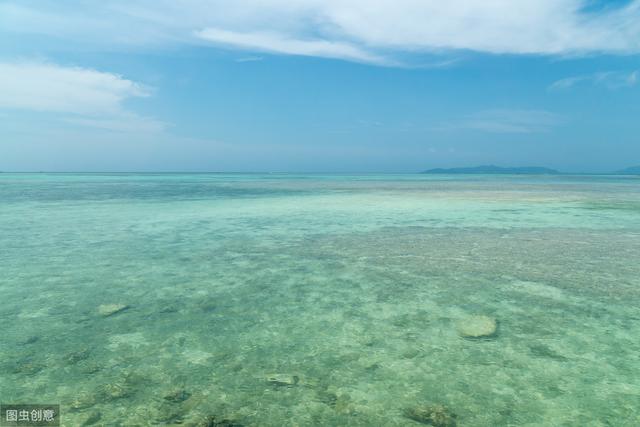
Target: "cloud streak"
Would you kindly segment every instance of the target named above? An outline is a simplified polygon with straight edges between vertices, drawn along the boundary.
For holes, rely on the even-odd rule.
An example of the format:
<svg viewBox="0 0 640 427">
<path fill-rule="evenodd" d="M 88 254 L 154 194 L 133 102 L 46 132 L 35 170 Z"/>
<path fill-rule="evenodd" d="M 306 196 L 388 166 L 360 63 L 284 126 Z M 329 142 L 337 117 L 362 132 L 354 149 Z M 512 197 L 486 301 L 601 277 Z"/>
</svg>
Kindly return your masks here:
<svg viewBox="0 0 640 427">
<path fill-rule="evenodd" d="M 575 76 L 558 80 L 550 85 L 548 89 L 555 91 L 566 90 L 580 84 L 590 84 L 603 86 L 609 89 L 616 89 L 635 86 L 638 82 L 640 78 L 640 74 L 638 70 L 631 72 L 623 72 L 617 71 L 601 72 L 587 75 Z"/>
<path fill-rule="evenodd" d="M 490 133 L 519 134 L 547 132 L 557 125 L 561 122 L 560 117 L 553 113 L 543 110 L 526 110 L 492 109 L 477 112 L 462 118 L 454 122 L 446 123 L 433 129 L 446 131 L 457 130 L 470 130 Z"/>
<path fill-rule="evenodd" d="M 197 37 L 218 45 L 250 51 L 292 55 L 310 56 L 339 59 L 383 65 L 390 63 L 388 59 L 369 53 L 357 47 L 347 43 L 315 39 L 302 39 L 290 37 L 286 35 L 273 32 L 238 32 L 211 28 L 196 32 Z"/>
</svg>

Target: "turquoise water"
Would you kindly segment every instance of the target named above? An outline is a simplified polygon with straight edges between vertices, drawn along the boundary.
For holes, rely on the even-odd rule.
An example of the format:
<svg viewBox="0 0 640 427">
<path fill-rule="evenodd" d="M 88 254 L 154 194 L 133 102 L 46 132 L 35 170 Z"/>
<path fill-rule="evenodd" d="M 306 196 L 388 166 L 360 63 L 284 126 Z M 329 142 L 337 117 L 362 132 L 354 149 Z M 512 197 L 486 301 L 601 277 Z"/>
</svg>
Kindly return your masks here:
<svg viewBox="0 0 640 427">
<path fill-rule="evenodd" d="M 462 426 L 640 426 L 640 179 L 631 177 L 581 176 L 465 176 L 369 175 L 365 176 L 173 174 L 0 174 L 0 319 L 3 334 L 0 349 L 0 400 L 4 403 L 61 403 L 63 425 L 424 426 L 406 415 L 415 409 L 445 404 L 449 422 Z M 459 325 L 474 315 L 488 316 L 498 323 L 494 335 L 473 339 L 461 336 Z"/>
</svg>

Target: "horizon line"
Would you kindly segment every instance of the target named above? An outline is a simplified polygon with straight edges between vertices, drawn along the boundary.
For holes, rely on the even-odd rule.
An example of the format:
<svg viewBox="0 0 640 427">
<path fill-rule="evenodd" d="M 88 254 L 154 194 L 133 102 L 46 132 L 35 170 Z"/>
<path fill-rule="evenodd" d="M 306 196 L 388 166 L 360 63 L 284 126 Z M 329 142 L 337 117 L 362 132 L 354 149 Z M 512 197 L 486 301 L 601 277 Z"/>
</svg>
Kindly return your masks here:
<svg viewBox="0 0 640 427">
<path fill-rule="evenodd" d="M 0 171 L 0 174 L 238 174 L 256 175 L 261 174 L 266 175 L 289 174 L 320 175 L 338 175 L 342 174 L 357 175 L 534 175 L 538 176 L 553 175 L 604 175 L 633 176 L 638 174 L 626 173 L 622 173 L 617 171 L 603 172 L 590 172 L 586 171 L 576 172 L 565 172 L 556 170 L 552 173 L 475 173 L 460 172 L 446 173 L 447 172 L 429 174 L 425 172 L 433 169 L 411 172 L 378 172 L 372 171 L 368 172 L 348 171 L 319 172 L 301 171 L 182 171 L 178 170 L 164 171 L 111 171 L 107 170 L 97 171 L 83 171 L 79 170 L 57 171 L 49 171 L 45 170 L 35 171 Z M 433 168 L 436 169 L 458 169 L 458 167 L 453 168 Z M 462 168 L 473 168 L 471 167 L 459 167 Z"/>
</svg>

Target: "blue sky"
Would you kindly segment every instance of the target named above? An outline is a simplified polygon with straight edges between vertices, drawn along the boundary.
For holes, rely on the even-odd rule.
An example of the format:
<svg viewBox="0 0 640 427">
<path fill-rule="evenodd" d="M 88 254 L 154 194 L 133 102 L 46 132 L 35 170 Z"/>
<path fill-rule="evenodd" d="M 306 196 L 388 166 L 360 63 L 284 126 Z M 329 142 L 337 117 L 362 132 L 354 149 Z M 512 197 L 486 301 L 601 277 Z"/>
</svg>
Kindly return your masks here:
<svg viewBox="0 0 640 427">
<path fill-rule="evenodd" d="M 373 0 L 245 0 L 241 1 L 197 0 L 23 1 L 0 0 L 0 171 L 279 171 L 324 172 L 414 172 L 429 168 L 485 164 L 549 166 L 566 171 L 609 171 L 640 164 L 640 0 L 620 1 L 558 0 L 485 1 Z"/>
</svg>

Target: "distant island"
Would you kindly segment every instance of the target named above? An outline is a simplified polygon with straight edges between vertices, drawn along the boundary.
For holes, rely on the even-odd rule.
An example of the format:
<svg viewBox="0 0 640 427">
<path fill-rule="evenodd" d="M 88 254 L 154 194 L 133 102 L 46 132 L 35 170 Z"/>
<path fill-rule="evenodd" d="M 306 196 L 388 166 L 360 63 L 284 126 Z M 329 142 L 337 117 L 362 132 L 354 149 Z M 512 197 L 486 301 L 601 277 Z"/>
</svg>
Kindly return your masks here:
<svg viewBox="0 0 640 427">
<path fill-rule="evenodd" d="M 493 165 L 485 165 L 483 166 L 455 168 L 439 168 L 423 171 L 424 174 L 525 174 L 548 175 L 560 174 L 560 172 L 553 169 L 542 167 L 501 167 Z"/>
<path fill-rule="evenodd" d="M 630 167 L 617 171 L 616 174 L 631 175 L 640 175 L 640 166 L 633 166 L 635 167 Z"/>
</svg>

